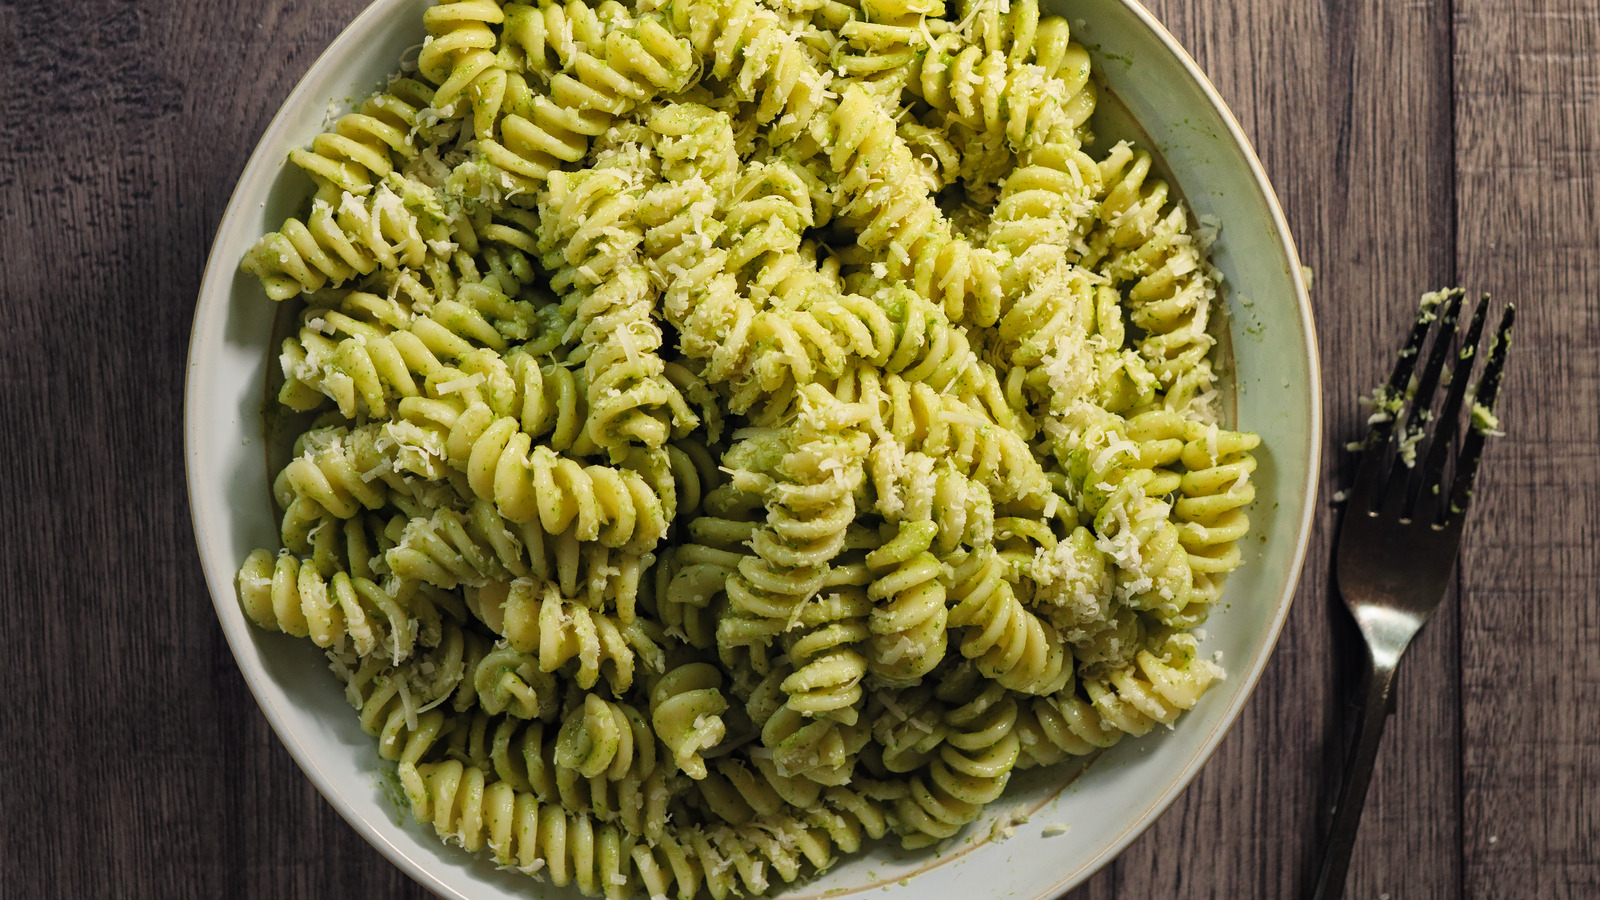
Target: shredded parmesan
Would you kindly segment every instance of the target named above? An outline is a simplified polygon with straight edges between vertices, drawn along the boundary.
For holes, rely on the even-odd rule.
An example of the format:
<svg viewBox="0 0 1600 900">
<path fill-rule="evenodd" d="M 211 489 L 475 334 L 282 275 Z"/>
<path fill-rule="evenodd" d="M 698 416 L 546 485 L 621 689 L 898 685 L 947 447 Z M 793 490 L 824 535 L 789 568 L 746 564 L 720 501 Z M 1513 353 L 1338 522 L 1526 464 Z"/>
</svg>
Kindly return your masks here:
<svg viewBox="0 0 1600 900">
<path fill-rule="evenodd" d="M 474 388 L 484 383 L 484 378 L 482 374 L 475 373 L 440 383 L 436 387 L 439 394 L 446 395 Z"/>
</svg>

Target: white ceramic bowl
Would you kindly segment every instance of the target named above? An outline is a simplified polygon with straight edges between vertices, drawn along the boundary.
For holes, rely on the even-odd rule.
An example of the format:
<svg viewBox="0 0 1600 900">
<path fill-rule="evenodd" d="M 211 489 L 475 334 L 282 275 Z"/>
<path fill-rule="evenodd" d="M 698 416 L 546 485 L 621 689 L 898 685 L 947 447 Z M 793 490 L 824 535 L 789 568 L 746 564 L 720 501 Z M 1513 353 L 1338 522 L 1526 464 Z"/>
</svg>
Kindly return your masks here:
<svg viewBox="0 0 1600 900">
<path fill-rule="evenodd" d="M 1239 712 L 1265 664 L 1290 605 L 1310 529 L 1321 413 L 1311 314 L 1292 240 L 1262 169 L 1232 115 L 1189 57 L 1154 19 L 1132 0 L 1046 2 L 1072 22 L 1075 38 L 1090 48 L 1109 93 L 1101 97 L 1112 121 L 1119 102 L 1160 156 L 1196 215 L 1223 223 L 1213 259 L 1224 274 L 1236 374 L 1237 422 L 1263 436 L 1246 560 L 1207 626 L 1204 652 L 1221 651 L 1229 675 L 1176 725 L 1112 747 L 1074 781 L 1072 771 L 1030 772 L 1018 777 L 992 814 L 935 855 L 878 847 L 783 895 L 787 897 L 874 891 L 873 898 L 1052 897 L 1085 879 L 1127 845 L 1163 811 L 1195 775 Z M 321 792 L 359 832 L 421 883 L 444 896 L 478 900 L 560 894 L 442 842 L 400 812 L 383 787 L 374 740 L 363 733 L 317 648 L 305 641 L 262 631 L 248 622 L 237 602 L 232 576 L 251 548 L 277 545 L 265 461 L 262 415 L 274 306 L 237 263 L 259 235 L 277 228 L 311 190 L 307 179 L 284 162 L 290 149 L 307 144 L 334 114 L 383 83 L 405 50 L 422 40 L 421 14 L 431 0 L 378 0 L 346 29 L 309 71 L 270 125 L 246 167 L 217 233 L 197 307 L 187 368 L 186 466 L 199 550 L 221 623 L 247 681 L 280 738 Z M 992 820 L 1023 809 L 1033 815 L 1004 842 L 988 841 Z M 1067 823 L 1066 833 L 1044 837 L 1047 827 Z"/>
</svg>

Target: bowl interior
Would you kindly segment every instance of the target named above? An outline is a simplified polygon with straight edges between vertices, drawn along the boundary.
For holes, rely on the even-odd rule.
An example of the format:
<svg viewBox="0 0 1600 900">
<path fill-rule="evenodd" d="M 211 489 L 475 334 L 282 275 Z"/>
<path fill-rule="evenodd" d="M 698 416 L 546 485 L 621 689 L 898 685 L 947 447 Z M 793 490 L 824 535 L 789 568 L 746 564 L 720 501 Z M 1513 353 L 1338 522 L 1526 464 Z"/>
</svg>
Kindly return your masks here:
<svg viewBox="0 0 1600 900">
<path fill-rule="evenodd" d="M 1201 221 L 1223 223 L 1212 257 L 1223 274 L 1239 426 L 1262 434 L 1252 530 L 1241 566 L 1205 630 L 1202 651 L 1219 654 L 1229 673 L 1174 729 L 1119 743 L 1091 764 L 1020 774 L 989 816 L 934 852 L 907 853 L 885 844 L 783 895 L 792 897 L 831 896 L 874 889 L 936 898 L 1006 894 L 1022 898 L 1049 897 L 1084 879 L 1142 831 L 1185 787 L 1236 716 L 1266 661 L 1288 609 L 1308 536 L 1320 415 L 1314 342 L 1298 258 L 1270 188 L 1236 123 L 1187 56 L 1145 11 L 1130 0 L 1046 1 L 1046 9 L 1066 16 L 1095 59 L 1104 88 L 1102 121 L 1109 135 L 1138 129 Z M 269 127 L 244 172 L 217 234 L 196 313 L 188 364 L 186 456 L 197 542 L 221 623 L 247 681 L 279 736 L 322 793 L 356 829 L 421 883 L 448 897 L 526 898 L 534 889 L 527 878 L 440 843 L 430 829 L 414 824 L 384 777 L 373 740 L 363 733 L 318 650 L 307 642 L 253 628 L 237 605 L 232 574 L 251 548 L 277 545 L 269 498 L 263 419 L 274 305 L 237 263 L 260 234 L 276 229 L 310 191 L 309 181 L 283 161 L 355 101 L 383 83 L 404 51 L 422 42 L 421 14 L 431 0 L 378 0 L 348 28 L 310 70 Z"/>
</svg>

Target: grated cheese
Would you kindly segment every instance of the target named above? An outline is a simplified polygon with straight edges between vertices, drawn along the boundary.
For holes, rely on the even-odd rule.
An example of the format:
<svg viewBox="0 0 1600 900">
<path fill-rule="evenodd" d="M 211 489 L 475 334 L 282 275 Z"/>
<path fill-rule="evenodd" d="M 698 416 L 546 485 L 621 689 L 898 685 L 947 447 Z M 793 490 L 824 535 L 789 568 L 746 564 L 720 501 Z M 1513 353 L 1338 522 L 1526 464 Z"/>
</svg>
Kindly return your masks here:
<svg viewBox="0 0 1600 900">
<path fill-rule="evenodd" d="M 446 395 L 474 388 L 484 383 L 484 376 L 479 372 L 456 379 L 439 383 L 437 389 L 439 394 Z"/>
</svg>

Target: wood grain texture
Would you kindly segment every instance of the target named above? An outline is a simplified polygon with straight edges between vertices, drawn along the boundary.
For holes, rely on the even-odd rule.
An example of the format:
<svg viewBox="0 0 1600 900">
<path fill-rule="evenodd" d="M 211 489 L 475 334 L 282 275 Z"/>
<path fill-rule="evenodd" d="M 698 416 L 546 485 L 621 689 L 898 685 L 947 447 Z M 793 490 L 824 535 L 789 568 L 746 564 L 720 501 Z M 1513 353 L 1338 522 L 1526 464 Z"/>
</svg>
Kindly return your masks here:
<svg viewBox="0 0 1600 900">
<path fill-rule="evenodd" d="M 1594 177 L 1600 136 L 1600 3 L 1571 1 L 1538 3 L 1473 0 L 1458 5 L 1455 58 L 1458 209 L 1457 258 L 1463 284 L 1518 303 L 1517 365 L 1509 371 L 1503 401 L 1510 438 L 1492 448 L 1462 562 L 1463 883 L 1469 897 L 1600 897 L 1600 713 L 1593 701 L 1599 689 L 1600 504 L 1600 422 L 1595 399 L 1600 393 L 1600 212 Z"/>
<path fill-rule="evenodd" d="M 1343 661 L 1360 651 L 1346 617 L 1329 595 L 1329 562 L 1335 512 L 1330 499 L 1342 484 L 1345 442 L 1361 435 L 1364 416 L 1354 399 L 1385 379 L 1420 291 L 1451 280 L 1453 229 L 1448 6 L 1440 1 L 1399 4 L 1369 0 L 1320 4 L 1283 0 L 1217 3 L 1167 1 L 1148 4 L 1208 73 L 1254 143 L 1279 196 L 1306 265 L 1311 267 L 1325 401 L 1322 506 L 1294 608 L 1274 656 L 1239 721 L 1193 785 L 1147 834 L 1073 897 L 1288 898 L 1307 892 L 1327 818 L 1317 810 L 1329 803 L 1343 757 L 1344 725 L 1356 669 Z M 1457 620 L 1448 605 L 1417 640 L 1401 678 L 1398 713 L 1390 723 L 1346 891 L 1349 897 L 1452 897 L 1458 894 L 1457 730 Z"/>
<path fill-rule="evenodd" d="M 7 54 L 0 145 L 0 271 L 5 272 L 5 328 L 0 333 L 0 457 L 8 461 L 0 492 L 6 539 L 0 543 L 0 630 L 14 638 L 6 665 L 25 690 L 0 704 L 0 770 L 8 773 L 0 810 L 11 822 L 0 837 L 0 896 L 154 898 L 428 896 L 345 826 L 293 765 L 247 692 L 211 611 L 189 524 L 181 442 L 183 364 L 196 293 L 212 234 L 249 151 L 295 80 L 356 11 L 360 3 L 177 4 L 96 0 L 56 5 L 0 3 L 0 37 L 27 53 Z"/>
<path fill-rule="evenodd" d="M 0 348 L 0 522 L 0 627 L 13 688 L 0 703 L 0 897 L 298 898 L 427 896 L 341 821 L 294 766 L 254 704 L 217 627 L 193 547 L 181 464 L 182 365 L 198 282 L 212 234 L 253 143 L 302 72 L 364 3 L 360 0 L 183 3 L 163 0 L 0 1 L 6 92 L 0 95 L 0 267 L 5 283 Z M 1521 302 L 1523 318 L 1502 405 L 1511 437 L 1492 446 L 1462 560 L 1462 589 L 1410 651 L 1352 871 L 1350 898 L 1600 898 L 1600 616 L 1600 216 L 1593 174 L 1600 149 L 1600 4 L 1590 0 L 1158 0 L 1149 5 L 1210 74 L 1256 144 L 1311 268 L 1327 396 L 1324 499 L 1340 485 L 1343 442 L 1360 431 L 1354 397 L 1381 380 L 1418 291 L 1451 282 Z M 1339 758 L 1351 636 L 1329 593 L 1327 559 L 1335 512 L 1327 505 L 1279 649 L 1238 724 L 1189 791 L 1125 854 L 1070 896 L 1074 898 L 1295 898 L 1308 882 Z"/>
</svg>

